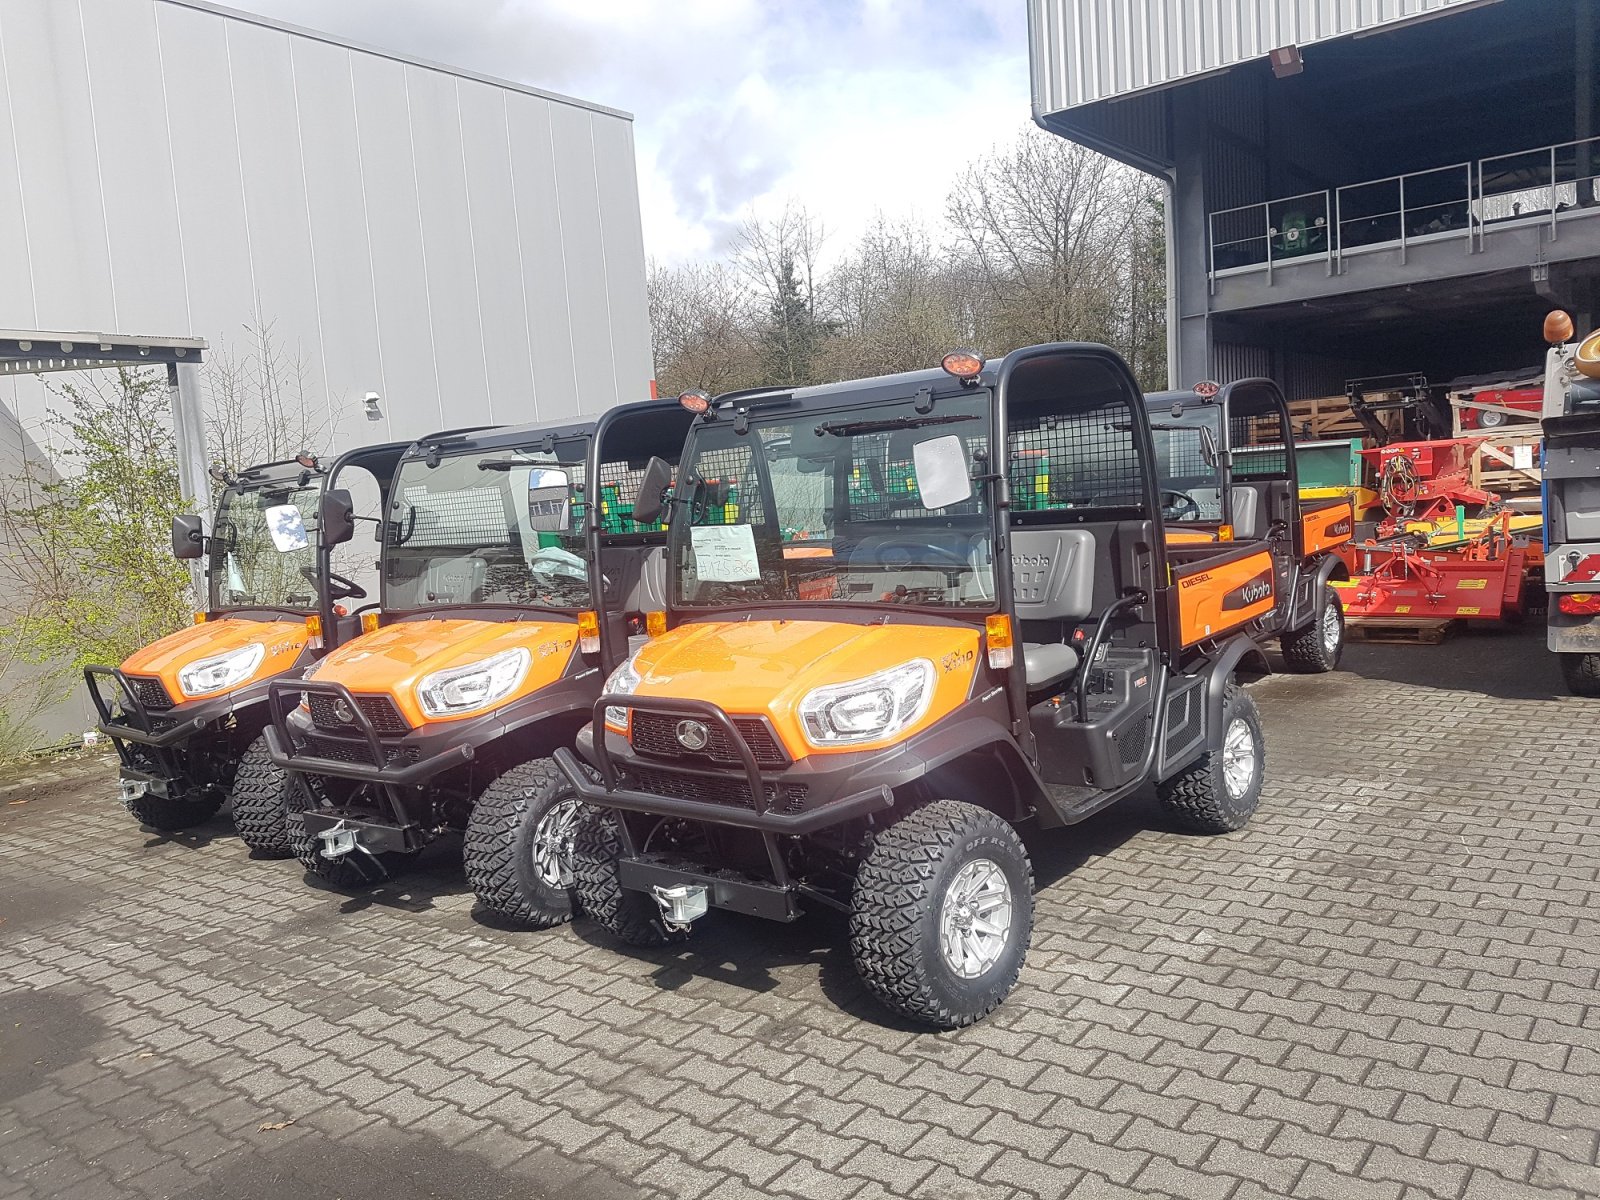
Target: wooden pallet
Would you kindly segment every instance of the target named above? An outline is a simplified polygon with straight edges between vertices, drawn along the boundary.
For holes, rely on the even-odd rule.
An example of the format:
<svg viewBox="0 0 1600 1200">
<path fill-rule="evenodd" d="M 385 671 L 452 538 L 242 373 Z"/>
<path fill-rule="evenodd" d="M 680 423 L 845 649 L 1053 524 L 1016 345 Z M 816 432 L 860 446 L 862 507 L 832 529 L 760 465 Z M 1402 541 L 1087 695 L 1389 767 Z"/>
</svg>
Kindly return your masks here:
<svg viewBox="0 0 1600 1200">
<path fill-rule="evenodd" d="M 1292 401 L 1288 403 L 1292 428 L 1297 440 L 1322 440 L 1341 437 L 1365 437 L 1368 431 L 1350 409 L 1348 397 L 1341 395 Z"/>
<path fill-rule="evenodd" d="M 1415 619 L 1406 617 L 1352 617 L 1347 620 L 1347 632 L 1357 640 L 1370 643 L 1438 645 L 1462 626 L 1461 620 L 1444 618 Z"/>
</svg>

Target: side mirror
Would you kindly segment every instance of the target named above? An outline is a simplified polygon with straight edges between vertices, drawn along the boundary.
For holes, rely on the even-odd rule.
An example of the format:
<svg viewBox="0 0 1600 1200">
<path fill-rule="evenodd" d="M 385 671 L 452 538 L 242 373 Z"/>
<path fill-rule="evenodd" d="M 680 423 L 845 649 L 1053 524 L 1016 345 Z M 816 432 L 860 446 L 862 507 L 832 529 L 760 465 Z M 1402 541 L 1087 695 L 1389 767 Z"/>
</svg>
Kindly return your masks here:
<svg viewBox="0 0 1600 1200">
<path fill-rule="evenodd" d="M 658 522 L 665 507 L 665 493 L 672 482 L 673 468 L 664 459 L 653 455 L 646 464 L 633 507 L 633 519 L 636 523 L 650 525 Z"/>
<path fill-rule="evenodd" d="M 563 532 L 567 530 L 569 521 L 570 475 L 565 470 L 535 467 L 530 469 L 529 478 L 528 509 L 530 527 L 537 532 Z"/>
<path fill-rule="evenodd" d="M 171 531 L 172 550 L 174 557 L 180 560 L 190 560 L 202 558 L 204 551 L 204 542 L 201 517 L 193 514 L 173 516 Z"/>
<path fill-rule="evenodd" d="M 333 489 L 324 492 L 319 499 L 319 535 L 321 546 L 330 547 L 348 542 L 353 536 L 355 527 L 354 506 L 350 492 L 345 489 Z"/>
</svg>

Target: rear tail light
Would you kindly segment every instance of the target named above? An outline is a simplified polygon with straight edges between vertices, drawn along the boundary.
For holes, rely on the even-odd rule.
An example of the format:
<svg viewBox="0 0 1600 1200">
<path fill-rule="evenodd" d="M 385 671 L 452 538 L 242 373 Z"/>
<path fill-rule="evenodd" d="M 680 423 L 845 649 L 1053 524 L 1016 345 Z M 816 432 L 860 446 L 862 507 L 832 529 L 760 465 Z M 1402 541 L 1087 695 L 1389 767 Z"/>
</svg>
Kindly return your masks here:
<svg viewBox="0 0 1600 1200">
<path fill-rule="evenodd" d="M 1564 614 L 1578 616 L 1600 615 L 1600 593 L 1567 593 L 1559 595 L 1558 602 L 1559 610 Z"/>
</svg>

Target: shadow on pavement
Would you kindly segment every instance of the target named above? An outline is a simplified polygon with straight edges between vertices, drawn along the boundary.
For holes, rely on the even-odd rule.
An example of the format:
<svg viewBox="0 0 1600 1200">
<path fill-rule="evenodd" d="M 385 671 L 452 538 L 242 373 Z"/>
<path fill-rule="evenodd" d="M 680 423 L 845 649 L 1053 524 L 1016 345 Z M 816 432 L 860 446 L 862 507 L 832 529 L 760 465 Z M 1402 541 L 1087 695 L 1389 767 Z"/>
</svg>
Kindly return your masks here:
<svg viewBox="0 0 1600 1200">
<path fill-rule="evenodd" d="M 423 849 L 414 860 L 397 868 L 391 879 L 364 887 L 340 887 L 310 871 L 304 873 L 305 884 L 313 889 L 345 898 L 338 911 L 344 914 L 353 914 L 377 907 L 415 913 L 427 912 L 436 908 L 436 901 L 442 898 L 460 895 L 470 891 L 461 867 L 461 842 L 459 837 L 444 836 Z"/>
<path fill-rule="evenodd" d="M 1541 620 L 1517 626 L 1470 628 L 1435 646 L 1352 642 L 1347 647 L 1339 670 L 1367 679 L 1516 700 L 1555 700 L 1569 697 L 1556 656 L 1547 649 L 1545 624 Z"/>
</svg>

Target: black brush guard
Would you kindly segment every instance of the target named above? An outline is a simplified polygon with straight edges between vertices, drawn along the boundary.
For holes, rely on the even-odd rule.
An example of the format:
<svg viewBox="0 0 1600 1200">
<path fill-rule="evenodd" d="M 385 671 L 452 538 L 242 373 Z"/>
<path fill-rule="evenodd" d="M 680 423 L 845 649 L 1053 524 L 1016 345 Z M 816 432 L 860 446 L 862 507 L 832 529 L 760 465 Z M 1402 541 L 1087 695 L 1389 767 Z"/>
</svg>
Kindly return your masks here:
<svg viewBox="0 0 1600 1200">
<path fill-rule="evenodd" d="M 343 685 L 328 680 L 275 681 L 269 688 L 269 722 L 265 731 L 269 757 L 277 766 L 299 774 L 327 775 L 393 786 L 415 786 L 440 773 L 471 760 L 476 752 L 472 743 L 461 743 L 413 763 L 390 762 L 389 752 L 396 747 L 392 740 L 387 746 L 354 695 Z M 322 694 L 347 706 L 351 714 L 349 736 L 315 728 L 315 736 L 360 747 L 370 755 L 370 763 L 347 761 L 298 752 L 289 723 L 290 714 L 299 706 L 302 694 Z"/>
</svg>

